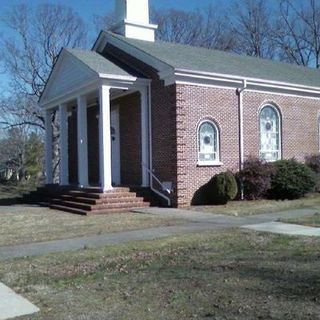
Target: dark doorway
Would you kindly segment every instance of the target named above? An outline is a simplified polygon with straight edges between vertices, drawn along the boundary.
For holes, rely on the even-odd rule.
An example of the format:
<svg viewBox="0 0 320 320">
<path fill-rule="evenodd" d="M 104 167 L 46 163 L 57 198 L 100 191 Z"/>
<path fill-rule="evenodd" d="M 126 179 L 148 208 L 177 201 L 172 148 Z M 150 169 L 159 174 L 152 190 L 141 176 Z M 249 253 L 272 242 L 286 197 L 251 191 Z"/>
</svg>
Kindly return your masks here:
<svg viewBox="0 0 320 320">
<path fill-rule="evenodd" d="M 69 183 L 74 185 L 78 185 L 78 157 L 77 152 L 78 154 L 77 147 L 77 115 L 76 108 L 73 108 L 72 111 L 71 116 L 68 117 L 68 155 L 69 177 Z"/>
<path fill-rule="evenodd" d="M 88 168 L 88 172 L 89 184 L 95 186 L 99 185 L 99 125 L 98 110 L 98 106 L 92 106 L 87 109 L 88 129 Z"/>
</svg>

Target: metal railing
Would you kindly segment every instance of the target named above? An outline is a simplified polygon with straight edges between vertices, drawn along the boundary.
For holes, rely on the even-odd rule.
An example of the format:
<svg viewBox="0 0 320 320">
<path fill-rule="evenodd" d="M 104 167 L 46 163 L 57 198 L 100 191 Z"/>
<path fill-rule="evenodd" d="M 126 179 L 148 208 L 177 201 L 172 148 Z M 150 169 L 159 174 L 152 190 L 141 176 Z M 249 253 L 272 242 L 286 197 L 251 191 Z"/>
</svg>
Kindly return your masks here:
<svg viewBox="0 0 320 320">
<path fill-rule="evenodd" d="M 168 184 L 168 185 L 160 181 L 160 179 L 155 175 L 153 170 L 150 170 L 146 164 L 142 163 L 142 166 L 146 169 L 150 176 L 150 186 L 151 190 L 161 197 L 165 200 L 167 201 L 169 208 L 171 205 L 171 199 L 163 193 L 158 190 L 159 189 L 154 188 L 153 183 L 154 180 L 158 183 L 161 188 L 162 192 L 166 192 L 170 195 L 172 191 L 172 186 Z"/>
</svg>

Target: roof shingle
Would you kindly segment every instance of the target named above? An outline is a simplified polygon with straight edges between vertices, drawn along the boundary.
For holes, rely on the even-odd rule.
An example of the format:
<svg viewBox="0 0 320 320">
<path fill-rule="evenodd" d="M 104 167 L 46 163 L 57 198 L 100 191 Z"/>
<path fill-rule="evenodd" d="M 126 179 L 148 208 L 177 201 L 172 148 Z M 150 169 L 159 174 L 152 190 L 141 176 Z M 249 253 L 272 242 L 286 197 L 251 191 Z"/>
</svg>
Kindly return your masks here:
<svg viewBox="0 0 320 320">
<path fill-rule="evenodd" d="M 133 76 L 112 62 L 108 60 L 98 53 L 94 51 L 85 50 L 77 49 L 72 49 L 66 48 L 65 50 L 74 56 L 89 67 L 92 70 L 97 73 L 122 76 Z"/>
<path fill-rule="evenodd" d="M 288 83 L 305 86 L 320 87 L 320 72 L 319 70 L 277 61 L 246 56 L 215 50 L 172 43 L 158 41 L 152 42 L 126 38 L 116 34 L 109 32 L 107 33 L 124 42 L 163 62 L 176 69 L 181 69 L 204 72 L 223 74 L 264 80 Z"/>
</svg>

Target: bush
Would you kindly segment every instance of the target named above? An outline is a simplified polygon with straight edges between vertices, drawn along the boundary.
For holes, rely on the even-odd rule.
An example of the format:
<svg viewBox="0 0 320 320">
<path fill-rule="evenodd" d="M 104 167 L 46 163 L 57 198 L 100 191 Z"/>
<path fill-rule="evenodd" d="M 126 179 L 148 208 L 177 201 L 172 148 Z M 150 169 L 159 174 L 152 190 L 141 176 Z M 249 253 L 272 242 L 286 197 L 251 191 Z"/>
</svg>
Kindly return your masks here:
<svg viewBox="0 0 320 320">
<path fill-rule="evenodd" d="M 271 186 L 271 176 L 274 171 L 273 166 L 257 158 L 250 157 L 245 161 L 243 165 L 243 169 L 237 174 L 237 178 L 239 182 L 239 185 L 243 187 L 244 194 L 244 198 L 248 200 L 255 200 L 265 198 Z"/>
<path fill-rule="evenodd" d="M 316 173 L 319 174 L 320 174 L 320 154 L 314 154 L 305 157 L 305 164 Z"/>
<path fill-rule="evenodd" d="M 226 204 L 229 200 L 233 200 L 236 196 L 238 192 L 237 182 L 234 176 L 231 172 L 224 172 L 214 176 L 207 185 L 207 195 L 208 203 L 213 204 Z"/>
<path fill-rule="evenodd" d="M 315 178 L 314 174 L 310 168 L 304 164 L 300 163 L 293 159 L 289 160 L 283 160 L 277 161 L 273 163 L 275 170 L 271 177 L 271 188 L 269 192 L 270 197 L 276 199 L 294 199 L 299 198 L 303 196 L 308 192 L 312 191 L 315 185 Z"/>
<path fill-rule="evenodd" d="M 315 173 L 316 181 L 315 191 L 320 192 L 320 154 L 312 154 L 314 155 L 306 156 L 305 160 L 305 164 Z"/>
</svg>

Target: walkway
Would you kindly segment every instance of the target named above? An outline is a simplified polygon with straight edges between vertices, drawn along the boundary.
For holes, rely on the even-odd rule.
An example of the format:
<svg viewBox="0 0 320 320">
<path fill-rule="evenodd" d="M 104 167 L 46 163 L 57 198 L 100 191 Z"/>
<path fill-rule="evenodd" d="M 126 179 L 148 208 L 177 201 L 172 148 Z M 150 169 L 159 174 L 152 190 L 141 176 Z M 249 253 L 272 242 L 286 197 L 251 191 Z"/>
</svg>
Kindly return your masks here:
<svg viewBox="0 0 320 320">
<path fill-rule="evenodd" d="M 27 300 L 21 296 L 17 294 L 9 288 L 0 282 L 0 320 L 3 320 L 21 316 L 23 315 L 27 315 L 35 313 L 39 311 L 39 309 Z"/>
<path fill-rule="evenodd" d="M 254 228 L 261 224 L 274 221 L 280 218 L 299 217 L 314 214 L 316 210 L 310 209 L 293 210 L 269 214 L 264 214 L 247 217 L 237 217 L 207 213 L 195 212 L 187 210 L 155 208 L 149 208 L 147 209 L 135 210 L 135 212 L 181 218 L 190 222 L 184 225 L 152 228 L 142 230 L 138 230 L 91 236 L 69 239 L 19 245 L 14 246 L 0 247 L 0 261 L 15 258 L 30 256 L 38 256 L 46 254 L 77 250 L 85 248 L 94 248 L 135 241 L 151 240 L 189 233 L 193 233 L 239 227 Z M 263 231 L 273 232 L 270 226 L 267 230 L 260 230 Z M 297 234 L 301 234 L 297 227 Z"/>
<path fill-rule="evenodd" d="M 289 235 L 311 236 L 320 236 L 320 228 L 291 224 L 279 222 L 275 222 L 271 222 L 261 223 L 259 224 L 242 226 L 241 228 L 250 229 L 255 231 L 266 232 Z"/>
</svg>

